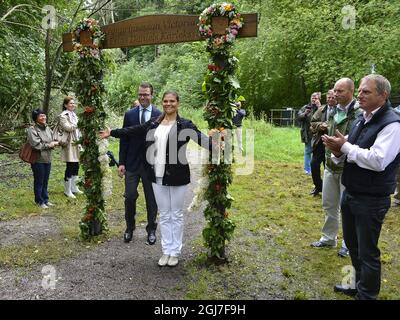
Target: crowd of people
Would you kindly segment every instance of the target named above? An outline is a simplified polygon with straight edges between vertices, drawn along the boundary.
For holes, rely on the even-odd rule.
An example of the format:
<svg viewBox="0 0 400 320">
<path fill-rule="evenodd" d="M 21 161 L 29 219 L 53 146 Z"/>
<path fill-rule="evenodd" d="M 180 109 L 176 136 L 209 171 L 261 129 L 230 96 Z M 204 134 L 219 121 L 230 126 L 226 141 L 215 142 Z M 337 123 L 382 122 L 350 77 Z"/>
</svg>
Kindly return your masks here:
<svg viewBox="0 0 400 320">
<path fill-rule="evenodd" d="M 311 173 L 315 187 L 310 194 L 316 196 L 322 191 L 322 204 L 325 214 L 324 224 L 321 231 L 321 238 L 310 245 L 315 248 L 333 248 L 337 246 L 340 220 L 342 221 L 343 240 L 338 255 L 342 257 L 350 256 L 354 271 L 355 282 L 350 287 L 340 284 L 334 285 L 334 291 L 349 295 L 361 300 L 376 300 L 380 290 L 381 274 L 380 252 L 378 242 L 384 218 L 391 205 L 391 194 L 395 193 L 393 205 L 399 205 L 399 172 L 398 168 L 400 161 L 400 106 L 394 109 L 389 100 L 391 89 L 390 82 L 382 75 L 372 74 L 360 79 L 357 101 L 354 97 L 354 80 L 347 78 L 339 79 L 332 90 L 327 92 L 327 104 L 322 107 L 319 101 L 319 93 L 312 94 L 310 103 L 302 108 L 298 113 L 298 118 L 301 124 L 301 133 L 302 141 L 305 145 L 304 154 L 304 168 L 306 175 Z M 325 165 L 323 179 L 319 176 L 321 163 Z"/>
<path fill-rule="evenodd" d="M 400 106 L 394 109 L 389 100 L 391 89 L 390 82 L 381 75 L 371 74 L 361 79 L 358 90 L 358 98 L 354 98 L 355 85 L 352 79 L 341 77 L 326 94 L 326 105 L 321 105 L 321 92 L 312 93 L 310 103 L 299 109 L 298 116 L 301 127 L 301 139 L 304 144 L 304 172 L 312 177 L 314 188 L 310 193 L 315 197 L 322 193 L 322 206 L 325 216 L 320 238 L 310 244 L 314 248 L 336 248 L 342 220 L 343 240 L 337 255 L 343 257 L 350 256 L 355 272 L 355 284 L 349 288 L 341 285 L 334 286 L 335 291 L 354 296 L 358 299 L 376 299 L 379 293 L 381 268 L 378 241 L 384 218 L 391 204 L 391 194 L 395 193 L 392 205 L 399 205 L 400 121 Z M 158 261 L 159 266 L 177 266 L 182 248 L 184 213 L 184 198 L 190 179 L 190 172 L 186 154 L 186 146 L 190 139 L 212 152 L 218 148 L 213 137 L 219 130 L 210 130 L 208 136 L 202 134 L 191 120 L 179 116 L 179 96 L 177 92 L 165 91 L 162 97 L 162 112 L 153 103 L 153 88 L 150 83 L 144 82 L 138 86 L 138 98 L 125 114 L 122 129 L 105 129 L 99 132 L 101 138 L 113 137 L 120 138 L 118 163 L 118 175 L 125 178 L 125 215 L 126 227 L 123 237 L 125 243 L 131 242 L 136 225 L 136 202 L 138 198 L 138 184 L 142 181 L 147 213 L 147 245 L 156 244 L 157 212 L 159 216 L 162 254 Z M 34 194 L 37 205 L 44 209 L 53 205 L 49 200 L 47 187 L 51 169 L 51 152 L 56 147 L 62 147 L 62 161 L 67 162 L 64 177 L 64 194 L 71 199 L 82 193 L 77 186 L 79 170 L 80 135 L 73 97 L 65 97 L 57 123 L 64 136 L 62 140 L 56 137 L 47 124 L 46 114 L 40 108 L 32 112 L 33 125 L 28 130 L 28 142 L 40 153 L 37 161 L 31 165 L 34 178 Z M 241 129 L 245 111 L 238 101 L 233 124 L 236 130 L 238 148 L 243 151 Z M 321 163 L 325 167 L 321 179 Z"/>
</svg>

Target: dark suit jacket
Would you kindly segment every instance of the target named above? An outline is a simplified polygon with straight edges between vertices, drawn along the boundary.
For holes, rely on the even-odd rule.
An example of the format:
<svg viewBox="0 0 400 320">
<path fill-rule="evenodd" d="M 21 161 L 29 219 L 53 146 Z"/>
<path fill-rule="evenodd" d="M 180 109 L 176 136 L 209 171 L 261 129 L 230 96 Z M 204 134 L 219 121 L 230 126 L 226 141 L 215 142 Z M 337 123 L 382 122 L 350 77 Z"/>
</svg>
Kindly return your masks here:
<svg viewBox="0 0 400 320">
<path fill-rule="evenodd" d="M 178 116 L 176 123 L 171 129 L 168 137 L 166 149 L 166 159 L 165 171 L 162 184 L 168 186 L 178 186 L 190 183 L 190 170 L 186 156 L 186 148 L 190 139 L 192 139 L 201 146 L 211 151 L 213 147 L 212 142 L 212 138 L 205 135 L 199 131 L 192 121 Z M 151 150 L 155 140 L 154 135 L 156 128 L 159 126 L 161 119 L 152 119 L 144 124 L 120 129 L 115 129 L 111 130 L 111 136 L 120 138 L 128 136 L 131 137 L 144 136 L 148 133 L 149 135 L 147 141 L 144 141 L 146 150 Z M 154 163 L 148 163 L 145 158 L 144 163 L 148 176 L 152 182 L 156 182 L 156 178 L 154 172 Z M 149 155 L 150 162 L 154 161 L 151 155 L 154 155 L 155 148 Z"/>
<path fill-rule="evenodd" d="M 138 170 L 145 160 L 145 133 L 139 133 L 136 135 L 126 136 L 121 138 L 120 142 L 119 155 L 119 165 L 125 165 L 126 171 L 134 172 Z M 123 128 L 141 124 L 139 119 L 140 111 L 139 113 L 140 107 L 136 107 L 126 112 L 124 117 Z M 155 118 L 160 116 L 162 112 L 153 105 L 152 106 L 151 118 Z"/>
</svg>

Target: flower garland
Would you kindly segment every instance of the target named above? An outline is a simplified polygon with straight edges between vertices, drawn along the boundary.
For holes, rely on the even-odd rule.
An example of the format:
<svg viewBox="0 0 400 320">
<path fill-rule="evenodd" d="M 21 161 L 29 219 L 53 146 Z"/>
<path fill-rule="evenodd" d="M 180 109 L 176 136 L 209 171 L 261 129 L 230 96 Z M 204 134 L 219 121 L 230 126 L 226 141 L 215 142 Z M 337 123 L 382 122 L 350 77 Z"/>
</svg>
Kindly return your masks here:
<svg viewBox="0 0 400 320">
<path fill-rule="evenodd" d="M 209 7 L 202 12 L 199 18 L 199 23 L 198 23 L 200 35 L 207 39 L 209 49 L 218 51 L 219 50 L 225 50 L 228 46 L 232 45 L 238 34 L 243 25 L 243 19 L 240 14 L 236 12 L 236 9 L 234 5 L 226 3 L 219 4 L 214 4 Z M 228 17 L 228 26 L 224 35 L 215 35 L 212 26 L 212 17 Z"/>
<path fill-rule="evenodd" d="M 221 4 L 213 4 L 202 12 L 199 18 L 199 34 L 206 38 L 210 59 L 202 88 L 207 98 L 206 106 L 204 110 L 204 118 L 208 123 L 209 129 L 216 128 L 222 133 L 226 129 L 232 129 L 232 119 L 234 115 L 235 109 L 232 105 L 236 101 L 238 96 L 237 92 L 240 87 L 239 82 L 235 76 L 238 59 L 231 54 L 230 49 L 240 30 L 243 26 L 243 20 L 233 4 L 223 3 Z M 231 239 L 236 225 L 229 217 L 228 210 L 231 206 L 233 199 L 228 191 L 228 187 L 232 182 L 233 177 L 231 164 L 223 163 L 224 155 L 224 142 L 221 138 L 218 163 L 213 163 L 210 155 L 210 163 L 204 167 L 204 174 L 208 176 L 207 187 L 205 191 L 204 198 L 207 202 L 204 214 L 208 224 L 203 231 L 204 244 L 210 249 L 211 258 L 225 258 L 225 243 Z M 211 26 L 213 17 L 227 17 L 229 22 L 224 35 L 215 35 Z M 228 136 L 226 141 L 233 141 Z"/>
<path fill-rule="evenodd" d="M 107 154 L 108 148 L 109 145 L 108 140 L 102 139 L 98 139 L 96 143 L 98 147 L 99 153 L 98 162 L 99 160 L 102 176 L 101 187 L 102 193 L 102 197 L 104 198 L 108 198 L 112 193 L 112 173 L 110 169 L 109 164 L 110 160 Z"/>
<path fill-rule="evenodd" d="M 91 57 L 100 60 L 100 50 L 99 48 L 101 44 L 105 37 L 105 34 L 101 30 L 96 20 L 89 18 L 90 19 L 85 19 L 80 22 L 73 33 L 73 40 L 72 42 L 74 51 L 78 53 L 80 58 L 84 58 Z M 82 31 L 90 31 L 92 43 L 86 47 L 80 43 L 80 35 Z"/>
<path fill-rule="evenodd" d="M 80 155 L 80 163 L 84 171 L 84 179 L 82 183 L 87 202 L 84 214 L 80 222 L 81 236 L 85 239 L 98 235 L 107 230 L 107 222 L 105 208 L 105 198 L 111 191 L 111 172 L 108 167 L 108 158 L 106 154 L 108 145 L 105 140 L 99 141 L 97 134 L 99 128 L 103 128 L 106 117 L 102 103 L 102 95 L 104 91 L 104 86 L 102 81 L 105 64 L 100 48 L 101 44 L 104 39 L 104 35 L 100 30 L 98 23 L 93 19 L 83 19 L 77 26 L 74 32 L 75 37 L 73 41 L 74 50 L 78 55 L 79 59 L 75 69 L 75 75 L 79 80 L 77 83 L 76 93 L 79 103 L 83 106 L 82 111 L 79 116 L 78 126 L 82 134 L 79 143 L 83 146 L 83 150 Z M 79 43 L 81 31 L 89 30 L 91 34 L 92 43 L 88 45 L 83 45 Z"/>
</svg>

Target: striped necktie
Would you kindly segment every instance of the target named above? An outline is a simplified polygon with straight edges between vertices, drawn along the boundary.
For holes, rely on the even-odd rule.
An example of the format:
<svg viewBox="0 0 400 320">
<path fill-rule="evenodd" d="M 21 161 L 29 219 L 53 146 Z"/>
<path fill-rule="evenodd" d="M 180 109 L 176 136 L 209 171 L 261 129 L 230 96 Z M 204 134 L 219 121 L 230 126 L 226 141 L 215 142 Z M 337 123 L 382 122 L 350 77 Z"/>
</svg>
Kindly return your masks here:
<svg viewBox="0 0 400 320">
<path fill-rule="evenodd" d="M 141 121 L 140 119 L 140 124 L 144 124 L 146 122 L 145 113 L 147 110 L 148 109 L 144 108 L 142 110 Z"/>
</svg>

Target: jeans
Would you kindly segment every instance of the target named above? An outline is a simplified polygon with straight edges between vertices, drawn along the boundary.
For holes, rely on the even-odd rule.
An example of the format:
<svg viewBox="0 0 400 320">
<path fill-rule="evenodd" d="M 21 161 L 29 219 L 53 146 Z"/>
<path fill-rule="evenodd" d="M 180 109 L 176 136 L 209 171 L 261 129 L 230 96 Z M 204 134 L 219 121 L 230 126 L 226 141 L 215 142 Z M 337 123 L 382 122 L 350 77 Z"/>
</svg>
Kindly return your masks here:
<svg viewBox="0 0 400 320">
<path fill-rule="evenodd" d="M 378 247 L 378 242 L 382 225 L 386 214 L 390 206 L 390 197 L 377 197 L 362 195 L 353 195 L 345 190 L 342 197 L 341 210 L 342 208 L 342 222 L 344 239 L 349 250 L 350 255 L 356 274 L 356 280 L 358 293 L 357 296 L 360 299 L 376 300 L 380 290 L 381 276 L 381 272 L 380 251 Z"/>
<path fill-rule="evenodd" d="M 51 163 L 35 163 L 30 165 L 33 173 L 34 179 L 34 189 L 35 201 L 38 205 L 47 204 L 49 199 L 48 194 L 48 182 L 50 174 L 51 168 Z"/>
<path fill-rule="evenodd" d="M 304 154 L 304 168 L 305 172 L 310 173 L 311 173 L 311 160 L 312 150 L 311 141 L 307 142 L 309 143 L 305 143 Z"/>
</svg>

